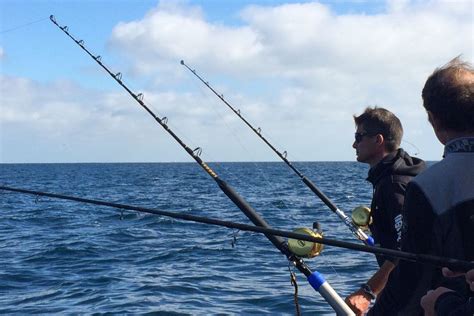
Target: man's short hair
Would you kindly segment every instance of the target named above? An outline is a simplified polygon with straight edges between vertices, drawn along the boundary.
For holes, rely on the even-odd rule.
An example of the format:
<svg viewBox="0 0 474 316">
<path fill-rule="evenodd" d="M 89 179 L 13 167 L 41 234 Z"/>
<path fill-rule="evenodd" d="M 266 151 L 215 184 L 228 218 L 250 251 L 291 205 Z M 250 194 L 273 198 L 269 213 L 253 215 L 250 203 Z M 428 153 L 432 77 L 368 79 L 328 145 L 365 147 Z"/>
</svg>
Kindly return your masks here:
<svg viewBox="0 0 474 316">
<path fill-rule="evenodd" d="M 470 63 L 462 61 L 458 56 L 442 67 L 435 69 L 432 75 L 428 78 L 422 91 L 423 104 L 426 110 L 431 112 L 435 118 L 439 121 L 443 128 L 459 132 L 470 132 L 474 131 L 474 69 Z"/>
<path fill-rule="evenodd" d="M 397 116 L 391 112 L 383 108 L 375 106 L 374 108 L 368 107 L 365 110 L 361 115 L 357 116 L 354 115 L 354 119 L 356 126 L 361 126 L 368 135 L 373 135 L 382 134 L 385 141 L 385 148 L 388 152 L 392 152 L 398 149 L 400 145 L 403 134 L 403 128 L 401 123 Z"/>
</svg>

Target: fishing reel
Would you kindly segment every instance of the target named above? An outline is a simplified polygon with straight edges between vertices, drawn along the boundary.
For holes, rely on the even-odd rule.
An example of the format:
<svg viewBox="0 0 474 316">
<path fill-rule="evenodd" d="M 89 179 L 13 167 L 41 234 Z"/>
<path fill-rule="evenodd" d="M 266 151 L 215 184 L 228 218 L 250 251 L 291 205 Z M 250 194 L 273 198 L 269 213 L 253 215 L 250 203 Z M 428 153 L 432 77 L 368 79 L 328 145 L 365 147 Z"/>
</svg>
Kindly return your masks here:
<svg viewBox="0 0 474 316">
<path fill-rule="evenodd" d="M 351 215 L 352 221 L 355 225 L 361 228 L 361 229 L 368 230 L 368 226 L 372 223 L 371 209 L 369 207 L 365 206 L 357 206 L 359 207 L 354 208 Z"/>
<path fill-rule="evenodd" d="M 323 244 L 316 243 L 308 241 L 303 240 L 299 240 L 290 238 L 288 241 L 288 246 L 290 251 L 299 257 L 308 258 L 312 258 L 319 255 L 323 249 Z M 297 228 L 292 232 L 300 234 L 308 235 L 312 237 L 322 238 L 323 234 L 318 222 L 313 222 L 313 229 L 305 228 Z"/>
</svg>

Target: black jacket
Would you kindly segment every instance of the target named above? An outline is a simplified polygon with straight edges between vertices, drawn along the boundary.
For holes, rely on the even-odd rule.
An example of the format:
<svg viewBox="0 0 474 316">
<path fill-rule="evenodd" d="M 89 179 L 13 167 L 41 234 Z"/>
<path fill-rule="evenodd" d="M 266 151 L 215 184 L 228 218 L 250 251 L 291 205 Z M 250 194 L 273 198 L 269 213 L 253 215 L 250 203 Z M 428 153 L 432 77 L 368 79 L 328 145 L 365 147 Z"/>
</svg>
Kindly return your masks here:
<svg viewBox="0 0 474 316">
<path fill-rule="evenodd" d="M 440 316 L 469 316 L 474 315 L 474 297 L 467 299 L 457 292 L 447 292 L 438 297 L 435 306 L 436 315 Z"/>
<path fill-rule="evenodd" d="M 401 229 L 402 225 L 401 214 L 404 202 L 404 198 L 407 186 L 410 181 L 425 168 L 425 164 L 423 160 L 410 156 L 402 149 L 398 149 L 397 151 L 387 156 L 370 170 L 368 176 L 367 180 L 372 183 L 374 192 L 371 204 L 371 213 L 373 221 L 369 227 L 376 244 L 384 248 L 395 249 L 400 249 Z M 387 259 L 393 261 L 393 259 L 381 256 L 377 256 L 377 260 L 380 266 Z"/>
</svg>

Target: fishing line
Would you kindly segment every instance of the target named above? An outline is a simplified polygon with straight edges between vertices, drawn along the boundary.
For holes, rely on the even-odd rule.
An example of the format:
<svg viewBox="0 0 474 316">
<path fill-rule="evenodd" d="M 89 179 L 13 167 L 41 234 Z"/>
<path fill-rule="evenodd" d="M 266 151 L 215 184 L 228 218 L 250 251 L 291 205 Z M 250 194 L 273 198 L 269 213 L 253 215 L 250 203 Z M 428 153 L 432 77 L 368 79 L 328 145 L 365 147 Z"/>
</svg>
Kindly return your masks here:
<svg viewBox="0 0 474 316">
<path fill-rule="evenodd" d="M 220 118 L 220 122 L 225 125 L 226 128 L 224 129 L 228 135 L 232 136 L 238 144 L 243 150 L 247 154 L 254 158 L 250 162 L 246 162 L 252 164 L 260 177 L 262 178 L 267 187 L 270 187 L 272 183 L 264 171 L 263 173 L 262 167 L 256 162 L 255 156 L 251 150 L 244 143 L 243 139 L 237 131 L 236 127 L 231 125 L 226 119 L 222 111 L 219 111 L 220 107 L 216 106 L 215 101 L 211 100 L 211 96 L 203 89 L 201 85 L 192 80 L 192 85 L 200 94 L 203 99 L 209 100 L 210 107 L 216 115 Z M 278 202 L 285 204 L 281 198 Z M 200 104 L 204 104 L 204 102 L 199 102 Z"/>
<path fill-rule="evenodd" d="M 419 254 L 384 248 L 364 245 L 357 243 L 352 243 L 324 237 L 314 237 L 309 235 L 265 227 L 244 224 L 188 214 L 179 212 L 173 212 L 156 209 L 104 201 L 52 193 L 16 188 L 0 185 L 0 190 L 25 194 L 36 196 L 43 196 L 57 199 L 68 200 L 83 203 L 111 207 L 120 210 L 127 210 L 163 216 L 186 221 L 191 221 L 200 223 L 225 227 L 242 231 L 246 231 L 268 235 L 272 235 L 307 241 L 320 244 L 380 255 L 395 257 L 403 260 L 440 267 L 447 267 L 454 271 L 465 272 L 474 268 L 474 262 L 425 254 Z"/>
<path fill-rule="evenodd" d="M 237 131 L 237 128 L 229 123 L 225 117 L 224 113 L 215 103 L 214 99 L 211 100 L 211 97 L 207 91 L 200 85 L 193 80 L 190 80 L 192 86 L 204 100 L 209 100 L 205 103 L 209 105 L 215 115 L 219 117 L 221 123 L 225 125 L 226 134 L 233 138 L 243 151 L 255 158 L 254 154 L 245 144 L 243 139 Z M 263 170 L 262 166 L 257 163 L 255 159 L 253 159 L 249 162 L 245 162 L 252 164 L 255 168 L 256 172 L 260 177 L 263 181 L 263 185 L 260 185 L 256 187 L 266 187 L 268 188 L 272 186 L 272 183 L 267 175 Z M 276 198 L 277 198 L 277 202 L 287 208 L 286 204 L 279 194 Z M 221 163 L 214 159 L 214 163 L 221 166 L 223 165 Z M 231 173 L 236 174 L 232 169 L 226 168 L 226 171 L 230 171 Z M 204 101 L 198 101 L 198 103 L 204 105 Z M 207 150 L 206 154 L 212 158 L 212 157 Z"/>
<path fill-rule="evenodd" d="M 60 26 L 56 21 L 52 14 L 49 19 L 54 24 L 73 41 L 113 78 L 122 88 L 126 90 L 135 101 L 162 127 L 199 165 L 216 183 L 219 187 L 231 200 L 254 224 L 260 228 L 271 229 L 270 225 L 251 207 L 249 203 L 240 196 L 232 187 L 219 177 L 215 171 L 209 167 L 209 165 L 200 158 L 202 149 L 199 147 L 192 149 L 185 144 L 169 127 L 167 123 L 167 119 L 158 117 L 144 102 L 142 93 L 136 94 L 122 81 L 122 74 L 113 72 L 103 64 L 101 56 L 93 55 L 85 46 L 83 40 L 78 40 L 70 34 L 67 26 Z M 296 268 L 306 276 L 310 284 L 331 306 L 337 314 L 354 315 L 353 311 L 350 309 L 344 301 L 334 290 L 319 272 L 313 271 L 307 266 L 303 259 L 293 254 L 289 249 L 287 244 L 283 238 L 269 233 L 264 233 L 268 240 L 290 261 L 294 264 Z"/>
<path fill-rule="evenodd" d="M 412 146 L 415 150 L 416 151 L 412 154 L 415 156 L 418 156 L 420 153 L 420 151 L 418 147 L 414 144 L 406 140 L 402 140 L 402 142 L 406 143 Z"/>
<path fill-rule="evenodd" d="M 18 29 L 26 27 L 31 25 L 34 24 L 47 20 L 49 18 L 44 18 L 37 20 L 23 24 L 19 25 L 9 29 L 7 29 L 0 31 L 0 34 L 2 34 L 14 31 Z"/>
<path fill-rule="evenodd" d="M 226 100 L 223 95 L 219 93 L 206 81 L 185 63 L 182 59 L 181 64 L 187 69 L 207 87 L 231 110 L 267 145 L 271 148 L 273 152 L 279 156 L 300 178 L 312 192 L 318 196 L 339 218 L 351 231 L 355 237 L 369 245 L 374 245 L 374 241 L 372 237 L 367 235 L 363 230 L 354 224 L 352 220 L 329 199 L 316 185 L 296 168 L 287 158 L 287 151 L 281 152 L 272 145 L 263 135 L 260 127 L 256 128 L 242 116 L 240 110 L 236 109 L 228 102 Z"/>
<path fill-rule="evenodd" d="M 199 88 L 199 86 L 191 81 L 191 83 L 197 92 L 198 90 L 200 98 L 194 98 L 192 99 L 197 100 L 198 106 L 204 108 L 204 101 L 200 101 L 207 97 L 203 90 Z M 211 158 L 209 160 L 216 164 L 220 165 L 219 159 L 216 159 L 216 158 L 211 151 L 206 151 L 206 155 Z M 201 139 L 203 138 L 198 136 L 200 135 L 194 135 L 197 143 L 198 142 L 204 143 L 208 140 L 206 139 Z M 217 114 L 216 110 L 214 112 Z"/>
<path fill-rule="evenodd" d="M 191 82 L 191 84 L 195 89 L 200 97 L 201 98 L 192 98 L 198 100 L 197 102 L 199 107 L 205 108 L 204 101 L 200 101 L 203 99 L 210 99 L 209 97 L 199 85 L 194 82 Z M 219 159 L 211 152 L 213 151 L 206 150 L 206 156 L 210 157 L 209 158 L 209 161 L 217 167 L 216 169 L 223 169 L 230 170 L 227 168 L 223 168 L 222 160 L 221 162 Z M 208 142 L 208 138 L 204 138 L 199 135 L 194 135 L 196 139 L 195 142 L 199 142 L 204 143 Z M 212 108 L 214 113 L 221 118 L 220 122 L 224 122 L 225 124 L 225 121 L 221 114 L 213 107 L 210 108 Z M 183 137 L 188 141 L 189 143 L 189 139 L 187 137 Z M 181 133 L 179 134 L 185 135 L 185 133 Z M 216 121 L 215 118 L 214 121 Z"/>
<path fill-rule="evenodd" d="M 201 86 L 194 81 L 186 81 L 191 85 L 193 89 L 199 97 L 195 97 L 192 99 L 197 101 L 198 106 L 203 108 L 203 109 L 207 107 L 204 101 L 201 100 L 205 99 L 210 100 L 209 96 Z M 210 157 L 209 161 L 218 166 L 222 166 L 221 162 L 211 151 L 207 150 L 206 155 Z M 216 110 L 216 107 L 211 107 L 214 113 L 221 119 L 220 122 L 226 123 L 221 113 Z M 203 143 L 208 142 L 208 138 L 204 139 L 198 135 L 194 135 L 196 138 L 195 142 L 199 141 Z M 214 121 L 218 121 L 215 118 Z M 185 133 L 181 133 L 182 134 L 186 135 Z M 212 101 L 210 101 L 212 105 Z M 187 139 L 186 137 L 183 138 Z"/>
<path fill-rule="evenodd" d="M 214 102 L 210 100 L 211 107 L 214 111 L 221 119 L 221 120 L 226 127 L 229 132 L 228 134 L 232 136 L 243 150 L 254 159 L 246 163 L 251 163 L 256 169 L 258 174 L 263 181 L 266 187 L 272 187 L 275 182 L 270 180 L 270 179 L 264 171 L 262 166 L 256 162 L 255 155 L 244 143 L 243 139 L 237 131 L 236 127 L 230 125 L 227 121 L 222 113 L 216 107 Z M 282 207 L 286 209 L 289 208 L 288 204 L 292 204 L 286 200 L 280 195 L 276 195 L 278 196 L 273 196 L 274 200 L 274 203 L 278 203 L 278 208 Z M 202 91 L 201 95 L 205 95 L 206 99 L 210 99 L 209 93 L 204 93 L 204 89 L 196 83 L 192 86 L 196 86 L 199 91 Z M 273 205 L 269 207 L 274 207 Z"/>
</svg>

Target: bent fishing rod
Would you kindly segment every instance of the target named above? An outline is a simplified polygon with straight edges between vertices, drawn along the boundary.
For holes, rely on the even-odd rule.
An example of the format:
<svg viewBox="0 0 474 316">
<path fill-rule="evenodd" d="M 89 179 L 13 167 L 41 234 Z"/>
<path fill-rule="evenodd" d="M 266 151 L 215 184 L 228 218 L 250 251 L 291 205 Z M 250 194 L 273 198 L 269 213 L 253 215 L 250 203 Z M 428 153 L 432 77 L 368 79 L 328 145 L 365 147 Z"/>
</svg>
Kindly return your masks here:
<svg viewBox="0 0 474 316">
<path fill-rule="evenodd" d="M 178 143 L 202 168 L 217 184 L 224 194 L 229 197 L 236 206 L 252 221 L 254 225 L 266 228 L 271 228 L 257 212 L 251 207 L 249 203 L 245 200 L 228 184 L 223 180 L 200 158 L 201 148 L 191 149 L 169 128 L 166 117 L 161 118 L 154 114 L 150 108 L 143 102 L 143 93 L 136 94 L 129 89 L 123 82 L 121 73 L 114 73 L 102 63 L 101 56 L 93 55 L 85 46 L 83 40 L 78 40 L 69 33 L 67 26 L 60 26 L 56 21 L 52 14 L 49 19 L 83 50 L 97 63 L 123 88 L 131 95 L 133 99 L 153 117 L 155 121 L 165 129 Z M 327 301 L 337 314 L 346 315 L 355 315 L 343 300 L 328 283 L 319 272 L 311 270 L 302 259 L 291 252 L 283 238 L 269 234 L 264 234 L 270 241 L 296 268 L 306 276 L 308 281 L 313 288 L 320 293 L 323 298 Z"/>
<path fill-rule="evenodd" d="M 354 224 L 352 220 L 341 210 L 309 179 L 292 164 L 287 158 L 287 152 L 285 151 L 282 153 L 277 149 L 263 136 L 260 128 L 256 128 L 245 119 L 241 114 L 240 110 L 236 109 L 228 102 L 226 100 L 223 95 L 218 93 L 213 87 L 185 63 L 182 59 L 181 64 L 187 68 L 191 72 L 207 87 L 251 129 L 255 134 L 279 156 L 300 178 L 310 190 L 320 198 L 342 221 L 351 231 L 357 239 L 361 240 L 366 244 L 372 246 L 374 245 L 374 241 L 372 237 L 367 235 L 361 228 Z"/>
<path fill-rule="evenodd" d="M 249 225 L 199 216 L 176 212 L 171 212 L 162 210 L 105 201 L 51 193 L 4 186 L 0 186 L 0 190 L 12 192 L 72 201 L 95 205 L 111 207 L 122 210 L 134 211 L 168 217 L 181 220 L 201 223 L 246 231 L 272 235 L 300 240 L 347 249 L 380 255 L 395 257 L 402 260 L 442 267 L 447 267 L 454 271 L 461 272 L 465 272 L 474 268 L 474 262 L 470 262 L 456 259 L 423 254 L 417 254 L 379 247 L 369 246 L 320 237 L 316 237 L 309 235 L 287 231 L 258 226 Z"/>
</svg>

